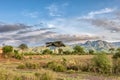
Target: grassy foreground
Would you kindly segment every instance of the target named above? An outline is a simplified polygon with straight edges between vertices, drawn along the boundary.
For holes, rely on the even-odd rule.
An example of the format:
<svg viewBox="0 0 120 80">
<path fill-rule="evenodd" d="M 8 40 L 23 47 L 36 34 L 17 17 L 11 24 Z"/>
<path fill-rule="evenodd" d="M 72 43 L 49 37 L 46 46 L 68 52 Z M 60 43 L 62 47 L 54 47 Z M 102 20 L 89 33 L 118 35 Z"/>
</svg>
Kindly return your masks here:
<svg viewBox="0 0 120 80">
<path fill-rule="evenodd" d="M 46 68 L 46 64 L 49 62 L 54 61 L 58 63 L 65 59 L 66 62 L 67 60 L 67 65 L 76 65 L 78 64 L 85 65 L 83 64 L 89 62 L 91 58 L 93 58 L 94 55 L 33 55 L 29 56 L 25 56 L 25 59 L 21 60 L 11 59 L 13 58 L 9 59 L 5 59 L 1 58 L 0 61 L 1 62 L 0 65 L 0 80 L 120 80 L 120 78 L 119 76 L 111 75 L 102 75 L 97 73 L 87 72 L 83 72 L 79 70 L 80 71 L 76 70 L 77 71 L 73 70 L 67 70 L 67 72 L 64 68 L 63 70 L 63 67 L 56 70 L 57 69 L 53 70 L 55 69 L 52 70 L 48 68 Z M 111 57 L 113 56 L 109 55 L 108 56 L 111 61 L 112 61 Z M 23 66 L 23 64 L 27 65 L 27 67 L 25 66 Z M 38 65 L 39 63 L 39 67 Z M 51 65 L 50 66 L 51 68 Z M 53 66 L 52 67 L 53 69 Z"/>
</svg>

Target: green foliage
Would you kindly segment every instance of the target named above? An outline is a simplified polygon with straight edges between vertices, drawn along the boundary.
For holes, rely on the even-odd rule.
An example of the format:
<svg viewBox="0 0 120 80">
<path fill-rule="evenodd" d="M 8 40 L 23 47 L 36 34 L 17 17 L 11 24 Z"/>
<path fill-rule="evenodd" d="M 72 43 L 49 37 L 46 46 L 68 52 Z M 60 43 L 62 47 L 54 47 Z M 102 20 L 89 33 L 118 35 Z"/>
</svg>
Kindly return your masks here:
<svg viewBox="0 0 120 80">
<path fill-rule="evenodd" d="M 73 49 L 75 53 L 84 54 L 85 53 L 84 48 L 78 45 L 76 45 Z"/>
<path fill-rule="evenodd" d="M 113 58 L 113 73 L 118 74 L 120 74 L 120 48 L 118 48 L 116 53 L 114 54 L 112 58 Z"/>
<path fill-rule="evenodd" d="M 26 63 L 18 65 L 17 68 L 20 69 L 40 69 L 41 68 L 39 64 L 30 62 L 26 62 Z"/>
<path fill-rule="evenodd" d="M 91 49 L 89 50 L 89 54 L 90 54 L 94 55 L 95 53 L 95 51 Z"/>
<path fill-rule="evenodd" d="M 118 74 L 120 74 L 120 58 L 116 58 L 118 59 L 113 59 L 113 73 Z"/>
<path fill-rule="evenodd" d="M 18 53 L 18 50 L 14 50 L 14 58 L 19 59 L 19 60 L 23 59 L 23 54 Z"/>
<path fill-rule="evenodd" d="M 17 66 L 17 69 L 26 69 L 26 66 L 23 64 L 21 64 Z"/>
<path fill-rule="evenodd" d="M 64 51 L 63 50 L 63 54 L 68 55 L 72 54 L 72 52 L 68 50 Z"/>
<path fill-rule="evenodd" d="M 4 46 L 3 49 L 3 54 L 5 58 L 5 56 L 8 57 L 12 57 L 13 55 L 12 50 L 13 52 L 13 47 L 11 46 Z"/>
<path fill-rule="evenodd" d="M 15 54 L 14 57 L 15 58 L 21 60 L 23 59 L 23 54 L 17 53 L 19 54 Z"/>
<path fill-rule="evenodd" d="M 21 50 L 24 50 L 28 48 L 29 47 L 25 44 L 20 44 L 19 47 Z"/>
<path fill-rule="evenodd" d="M 62 72 L 66 71 L 66 67 L 62 64 L 52 61 L 53 62 L 48 62 L 47 66 L 48 68 L 53 70 L 54 71 L 58 72 Z"/>
<path fill-rule="evenodd" d="M 111 73 L 111 66 L 112 66 L 110 61 L 106 54 L 98 54 L 94 56 L 92 60 L 93 64 L 93 67 L 91 68 L 93 68 L 95 72 L 106 74 Z"/>
<path fill-rule="evenodd" d="M 120 48 L 118 48 L 116 53 L 113 55 L 113 59 L 117 59 L 120 58 Z"/>
<path fill-rule="evenodd" d="M 56 76 L 53 72 L 47 71 L 49 72 L 45 72 L 42 74 L 41 75 L 39 80 L 56 80 Z"/>
<path fill-rule="evenodd" d="M 63 49 L 59 48 L 58 51 L 59 54 L 62 54 L 63 53 Z"/>
<path fill-rule="evenodd" d="M 42 54 L 52 54 L 54 52 L 50 51 L 52 50 L 46 49 L 44 50 L 43 50 Z"/>
<path fill-rule="evenodd" d="M 3 53 L 7 54 L 8 53 L 12 52 L 13 51 L 13 47 L 11 46 L 4 46 L 3 49 Z"/>
<path fill-rule="evenodd" d="M 39 64 L 31 63 L 27 63 L 25 64 L 28 69 L 37 69 L 38 65 Z"/>
<path fill-rule="evenodd" d="M 115 48 L 110 48 L 109 50 L 111 54 L 114 54 Z"/>
</svg>

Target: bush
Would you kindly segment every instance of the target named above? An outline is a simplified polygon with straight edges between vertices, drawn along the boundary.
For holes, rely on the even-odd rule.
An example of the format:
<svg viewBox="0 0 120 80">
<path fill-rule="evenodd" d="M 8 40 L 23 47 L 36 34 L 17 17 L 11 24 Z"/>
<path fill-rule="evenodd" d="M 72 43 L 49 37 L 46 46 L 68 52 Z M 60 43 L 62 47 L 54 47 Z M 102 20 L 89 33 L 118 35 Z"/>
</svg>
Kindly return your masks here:
<svg viewBox="0 0 120 80">
<path fill-rule="evenodd" d="M 55 62 L 48 62 L 47 66 L 48 68 L 53 70 L 54 71 L 58 72 L 62 72 L 66 71 L 66 67 L 62 64 Z"/>
<path fill-rule="evenodd" d="M 17 69 L 26 69 L 26 66 L 23 64 L 21 64 L 17 66 Z"/>
<path fill-rule="evenodd" d="M 4 69 L 0 69 L 0 80 L 21 80 L 21 78 L 16 74 L 11 71 Z"/>
<path fill-rule="evenodd" d="M 72 52 L 68 50 L 64 51 L 63 50 L 63 54 L 68 55 L 72 54 Z"/>
<path fill-rule="evenodd" d="M 113 59 L 113 73 L 118 74 L 120 74 L 120 58 L 116 59 Z"/>
<path fill-rule="evenodd" d="M 15 54 L 14 57 L 15 58 L 20 60 L 23 59 L 24 55 L 23 57 L 23 54 L 17 53 L 19 54 Z"/>
<path fill-rule="evenodd" d="M 41 68 L 39 64 L 35 63 L 27 62 L 26 63 L 18 65 L 18 67 L 16 68 L 21 69 L 40 69 Z"/>
<path fill-rule="evenodd" d="M 53 72 L 49 71 L 46 71 L 42 73 L 35 73 L 35 75 L 38 79 L 39 80 L 56 80 L 57 77 L 56 76 Z"/>
<path fill-rule="evenodd" d="M 25 66 L 29 69 L 38 69 L 39 67 L 39 65 L 35 63 L 32 63 L 28 62 L 24 64 L 26 65 Z"/>
<path fill-rule="evenodd" d="M 52 50 L 46 49 L 44 50 L 43 50 L 42 54 L 52 54 L 54 52 L 50 51 Z"/>
<path fill-rule="evenodd" d="M 15 54 L 12 53 L 13 49 L 13 47 L 11 46 L 4 46 L 3 49 L 3 53 L 4 57 L 11 57 Z"/>
<path fill-rule="evenodd" d="M 89 50 L 89 54 L 94 55 L 95 53 L 95 51 L 91 49 Z"/>
<path fill-rule="evenodd" d="M 108 74 L 112 72 L 111 69 L 111 63 L 109 59 L 106 54 L 98 54 L 97 56 L 96 54 L 92 60 L 93 66 L 92 67 L 94 72 L 103 73 L 104 74 Z"/>
<path fill-rule="evenodd" d="M 78 45 L 77 45 L 73 48 L 74 52 L 74 53 L 81 54 L 85 54 L 84 48 Z"/>
<path fill-rule="evenodd" d="M 116 59 L 120 58 L 120 52 L 118 52 L 114 54 L 112 58 L 115 59 Z"/>
</svg>

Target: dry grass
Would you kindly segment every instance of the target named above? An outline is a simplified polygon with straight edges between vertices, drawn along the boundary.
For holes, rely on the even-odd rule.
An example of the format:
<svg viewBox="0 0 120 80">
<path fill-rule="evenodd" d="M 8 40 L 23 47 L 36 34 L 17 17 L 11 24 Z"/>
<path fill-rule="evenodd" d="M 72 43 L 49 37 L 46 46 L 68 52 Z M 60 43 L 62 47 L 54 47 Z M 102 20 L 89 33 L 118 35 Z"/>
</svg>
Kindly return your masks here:
<svg viewBox="0 0 120 80">
<path fill-rule="evenodd" d="M 91 61 L 89 60 L 95 56 L 93 55 L 31 55 L 29 56 L 25 56 L 27 57 L 23 60 L 10 59 L 6 59 L 0 58 L 0 69 L 3 68 L 9 72 L 10 71 L 11 73 L 11 71 L 16 74 L 16 73 L 20 75 L 24 75 L 30 77 L 32 76 L 35 77 L 34 74 L 40 72 L 49 72 L 48 70 L 40 69 L 28 69 L 30 70 L 26 69 L 27 70 L 16 69 L 16 67 L 20 64 L 27 62 L 35 63 L 39 63 L 42 66 L 46 65 L 48 62 L 52 61 L 61 62 L 64 57 L 67 61 L 67 65 L 73 65 L 71 64 L 79 65 L 77 64 L 88 63 L 86 62 Z M 58 78 L 62 78 L 64 80 L 83 80 L 81 79 L 85 80 L 84 79 L 88 80 L 86 79 L 91 80 L 120 80 L 120 78 L 114 77 L 110 77 L 110 78 L 103 76 L 98 76 L 100 75 L 94 76 L 94 72 L 93 74 L 78 72 L 71 73 L 61 72 L 57 72 L 55 76 Z M 111 60 L 112 55 L 108 55 L 108 56 L 110 59 Z M 28 58 L 31 57 L 33 58 Z M 33 80 L 32 78 L 31 80 Z"/>
</svg>

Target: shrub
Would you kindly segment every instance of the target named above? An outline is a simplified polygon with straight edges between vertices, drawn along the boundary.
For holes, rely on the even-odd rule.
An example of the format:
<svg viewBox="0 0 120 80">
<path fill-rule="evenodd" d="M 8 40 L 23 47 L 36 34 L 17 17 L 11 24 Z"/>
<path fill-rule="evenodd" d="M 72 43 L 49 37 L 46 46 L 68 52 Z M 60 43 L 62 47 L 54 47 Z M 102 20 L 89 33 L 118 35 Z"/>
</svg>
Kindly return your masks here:
<svg viewBox="0 0 120 80">
<path fill-rule="evenodd" d="M 92 65 L 93 71 L 100 73 L 107 74 L 111 73 L 111 63 L 109 59 L 106 54 L 97 54 L 99 55 L 95 55 L 92 60 L 93 66 Z"/>
<path fill-rule="evenodd" d="M 56 76 L 53 72 L 49 71 L 42 73 L 39 79 L 40 80 L 56 80 Z"/>
<path fill-rule="evenodd" d="M 55 62 L 51 61 L 53 62 L 48 62 L 47 66 L 48 68 L 53 70 L 54 71 L 58 72 L 62 72 L 66 71 L 66 68 L 63 64 Z"/>
<path fill-rule="evenodd" d="M 112 58 L 115 59 L 120 58 L 120 52 L 118 52 L 114 54 Z"/>
<path fill-rule="evenodd" d="M 89 50 L 89 54 L 94 55 L 95 53 L 95 51 L 91 49 Z"/>
<path fill-rule="evenodd" d="M 17 66 L 17 69 L 25 69 L 27 67 L 23 64 L 21 64 Z"/>
<path fill-rule="evenodd" d="M 67 55 L 72 54 L 72 52 L 68 50 L 64 51 L 63 50 L 63 54 Z"/>
<path fill-rule="evenodd" d="M 4 46 L 3 49 L 3 53 L 4 57 L 12 57 L 13 55 L 12 50 L 13 52 L 13 47 L 11 46 Z"/>
<path fill-rule="evenodd" d="M 50 51 L 52 50 L 46 49 L 44 50 L 43 50 L 42 54 L 52 54 L 54 52 Z"/>
<path fill-rule="evenodd" d="M 74 53 L 83 54 L 85 53 L 84 48 L 78 45 L 77 45 L 73 48 L 74 52 Z"/>
<path fill-rule="evenodd" d="M 40 69 L 41 68 L 39 64 L 35 63 L 27 62 L 26 63 L 18 65 L 18 67 L 16 68 L 21 69 Z"/>
<path fill-rule="evenodd" d="M 36 63 L 32 63 L 28 62 L 26 63 L 25 64 L 26 68 L 31 69 L 38 69 L 39 67 L 40 66 Z"/>
<path fill-rule="evenodd" d="M 120 58 L 116 59 L 113 59 L 113 73 L 118 74 L 120 74 Z"/>
<path fill-rule="evenodd" d="M 113 73 L 118 74 L 120 74 L 120 48 L 118 48 L 116 53 L 114 54 L 112 58 L 113 58 Z"/>
<path fill-rule="evenodd" d="M 13 72 L 9 70 L 4 69 L 0 69 L 0 80 L 21 80 L 21 79 L 18 75 Z"/>
<path fill-rule="evenodd" d="M 18 53 L 14 55 L 14 59 L 15 58 L 20 60 L 23 59 L 23 54 Z"/>
</svg>

